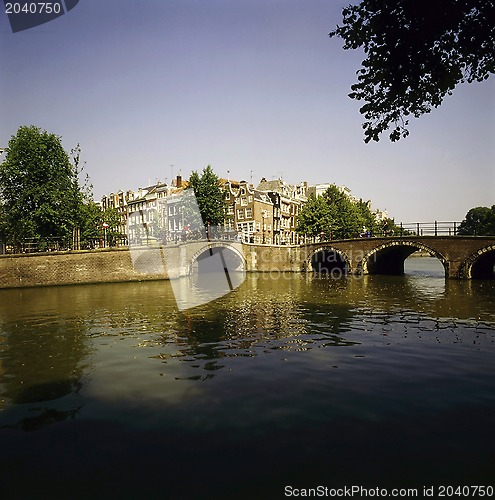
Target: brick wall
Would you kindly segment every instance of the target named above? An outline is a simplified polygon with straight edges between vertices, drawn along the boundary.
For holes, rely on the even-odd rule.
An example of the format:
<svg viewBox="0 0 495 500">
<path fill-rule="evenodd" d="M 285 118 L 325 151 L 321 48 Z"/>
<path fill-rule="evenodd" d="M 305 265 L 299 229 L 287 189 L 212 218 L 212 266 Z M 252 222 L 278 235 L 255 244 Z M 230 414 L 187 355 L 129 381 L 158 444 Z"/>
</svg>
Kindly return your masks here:
<svg viewBox="0 0 495 500">
<path fill-rule="evenodd" d="M 134 269 L 128 249 L 113 249 L 109 250 L 90 251 L 50 254 L 44 254 L 4 255 L 0 256 L 0 288 L 4 288 L 91 283 L 154 280 L 167 278 L 163 273 L 151 274 L 139 273 Z"/>
</svg>

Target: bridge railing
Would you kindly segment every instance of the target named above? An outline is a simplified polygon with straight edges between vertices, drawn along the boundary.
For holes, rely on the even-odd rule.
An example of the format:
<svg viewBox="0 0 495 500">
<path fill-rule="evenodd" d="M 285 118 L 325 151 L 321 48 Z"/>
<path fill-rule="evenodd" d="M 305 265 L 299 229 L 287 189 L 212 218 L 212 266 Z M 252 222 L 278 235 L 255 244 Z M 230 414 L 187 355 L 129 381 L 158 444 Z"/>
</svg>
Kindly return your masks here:
<svg viewBox="0 0 495 500">
<path fill-rule="evenodd" d="M 399 236 L 409 236 L 413 235 L 418 236 L 457 236 L 460 222 L 456 221 L 452 222 L 438 221 L 432 222 L 424 222 L 404 223 L 400 223 L 399 228 L 400 233 Z"/>
</svg>

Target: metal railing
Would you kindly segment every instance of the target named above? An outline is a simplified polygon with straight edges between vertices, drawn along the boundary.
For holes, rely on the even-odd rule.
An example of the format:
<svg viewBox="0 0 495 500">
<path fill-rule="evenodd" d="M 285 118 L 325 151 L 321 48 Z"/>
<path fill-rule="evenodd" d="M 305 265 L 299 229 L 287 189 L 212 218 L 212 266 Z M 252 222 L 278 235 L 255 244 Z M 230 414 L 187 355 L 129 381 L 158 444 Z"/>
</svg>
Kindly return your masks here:
<svg viewBox="0 0 495 500">
<path fill-rule="evenodd" d="M 402 223 L 402 222 L 391 227 L 387 227 L 370 230 L 366 230 L 363 227 L 363 231 L 355 236 L 362 238 L 381 238 L 385 237 L 394 238 L 412 236 L 457 236 L 461 222 L 457 221 L 450 222 L 442 221 L 434 221 L 432 222 L 420 222 Z"/>
<path fill-rule="evenodd" d="M 452 222 L 438 221 L 432 222 L 424 222 L 404 223 L 400 223 L 399 228 L 400 228 L 400 232 L 399 236 L 413 236 L 411 235 L 420 236 L 455 236 L 458 234 L 458 230 L 461 223 L 457 221 Z"/>
<path fill-rule="evenodd" d="M 75 246 L 72 238 L 56 237 L 28 238 L 24 238 L 16 244 L 0 241 L 0 254 L 21 254 L 47 252 L 63 252 L 75 250 L 81 250 L 100 249 L 110 247 L 116 247 L 127 246 L 127 237 L 123 236 L 122 237 L 114 238 L 110 241 L 105 242 L 103 238 L 94 238 L 81 242 Z"/>
<path fill-rule="evenodd" d="M 47 252 L 53 252 L 69 250 L 71 241 L 69 238 L 57 237 L 44 237 L 42 238 L 24 238 L 15 245 L 7 244 L 5 246 L 5 253 L 24 253 Z"/>
<path fill-rule="evenodd" d="M 392 229 L 364 233 L 359 237 L 388 237 L 392 238 L 412 236 L 457 236 L 461 222 L 432 221 L 434 222 L 422 222 L 402 223 L 398 224 Z M 4 254 L 69 251 L 74 249 L 72 240 L 67 238 L 50 237 L 46 238 L 25 238 L 16 246 L 0 241 L 0 254 Z M 162 244 L 184 241 L 207 239 L 232 240 L 244 242 L 250 241 L 241 234 L 235 231 L 227 231 L 222 229 L 214 231 L 211 227 L 211 235 L 205 232 L 193 231 L 178 233 L 173 237 L 168 237 Z M 105 244 L 103 238 L 92 239 L 81 243 L 78 249 L 94 249 L 119 246 L 126 246 L 128 242 L 127 237 L 123 236 Z M 159 239 L 151 236 L 150 240 L 156 241 Z M 314 237 L 313 242 L 317 241 L 318 237 Z M 146 238 L 142 244 L 146 244 Z"/>
</svg>

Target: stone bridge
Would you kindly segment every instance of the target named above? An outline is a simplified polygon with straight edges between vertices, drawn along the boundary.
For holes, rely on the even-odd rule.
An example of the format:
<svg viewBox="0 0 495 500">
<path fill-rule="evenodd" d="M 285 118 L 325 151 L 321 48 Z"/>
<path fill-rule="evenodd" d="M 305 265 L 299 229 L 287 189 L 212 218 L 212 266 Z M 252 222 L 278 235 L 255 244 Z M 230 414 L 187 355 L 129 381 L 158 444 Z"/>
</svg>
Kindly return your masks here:
<svg viewBox="0 0 495 500">
<path fill-rule="evenodd" d="M 220 248 L 227 248 L 220 253 L 227 261 L 229 269 L 240 269 L 250 272 L 323 272 L 333 274 L 381 274 L 398 275 L 404 273 L 404 260 L 417 250 L 425 252 L 435 257 L 443 264 L 446 278 L 466 278 L 494 279 L 495 251 L 495 237 L 445 236 L 405 236 L 403 237 L 369 238 L 322 242 L 296 246 L 275 246 L 216 241 L 198 241 L 183 243 L 164 247 L 162 255 L 157 261 L 175 263 L 172 267 L 168 266 L 168 274 L 171 278 L 191 274 L 195 266 L 201 267 L 203 262 L 208 262 L 207 257 L 218 254 Z"/>
<path fill-rule="evenodd" d="M 436 258 L 442 263 L 445 270 L 445 276 L 449 278 L 493 278 L 495 261 L 495 237 L 429 236 L 411 236 L 398 238 L 368 238 L 312 244 L 305 246 L 301 256 L 305 268 L 320 271 L 324 269 L 341 268 L 351 273 L 378 274 L 388 274 L 395 275 L 404 273 L 404 260 L 417 250 L 425 252 Z"/>
<path fill-rule="evenodd" d="M 271 246 L 219 241 L 195 241 L 163 246 L 111 249 L 75 252 L 58 252 L 6 255 L 0 255 L 0 288 L 150 280 L 155 279 L 174 278 L 193 274 L 196 267 L 201 272 L 229 270 L 228 280 L 239 276 L 230 277 L 230 271 L 265 272 L 277 274 L 287 272 L 321 272 L 336 277 L 346 274 L 400 274 L 404 272 L 404 259 L 417 250 L 425 251 L 443 263 L 446 278 L 467 278 L 494 279 L 495 251 L 495 237 L 427 236 L 409 236 L 400 238 L 369 238 L 324 242 L 298 246 Z"/>
</svg>

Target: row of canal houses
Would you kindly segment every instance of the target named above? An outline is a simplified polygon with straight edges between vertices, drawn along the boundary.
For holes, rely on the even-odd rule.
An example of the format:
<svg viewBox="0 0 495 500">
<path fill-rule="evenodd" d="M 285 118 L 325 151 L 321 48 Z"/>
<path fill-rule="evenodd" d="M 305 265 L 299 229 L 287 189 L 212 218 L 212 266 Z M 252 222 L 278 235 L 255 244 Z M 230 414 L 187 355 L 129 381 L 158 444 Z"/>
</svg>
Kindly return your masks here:
<svg viewBox="0 0 495 500">
<path fill-rule="evenodd" d="M 246 181 L 236 181 L 221 178 L 220 183 L 225 191 L 226 215 L 223 231 L 226 236 L 238 238 L 246 242 L 261 244 L 292 245 L 306 242 L 305 238 L 296 232 L 297 217 L 310 193 L 321 194 L 329 184 L 310 186 L 305 182 L 293 185 L 285 183 L 282 179 L 268 180 L 263 177 L 257 187 Z M 189 225 L 181 209 L 181 202 L 187 183 L 179 174 L 171 184 L 158 182 L 153 185 L 133 191 L 121 191 L 104 196 L 101 201 L 101 209 L 115 208 L 120 216 L 120 227 L 116 229 L 133 241 L 145 237 L 168 242 L 179 241 L 187 237 Z M 146 226 L 146 236 L 142 228 Z"/>
</svg>

